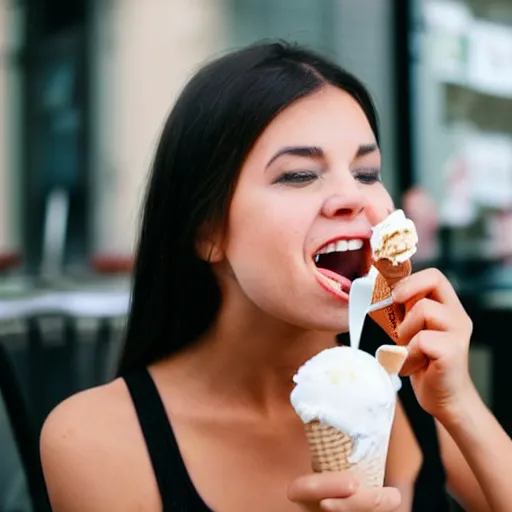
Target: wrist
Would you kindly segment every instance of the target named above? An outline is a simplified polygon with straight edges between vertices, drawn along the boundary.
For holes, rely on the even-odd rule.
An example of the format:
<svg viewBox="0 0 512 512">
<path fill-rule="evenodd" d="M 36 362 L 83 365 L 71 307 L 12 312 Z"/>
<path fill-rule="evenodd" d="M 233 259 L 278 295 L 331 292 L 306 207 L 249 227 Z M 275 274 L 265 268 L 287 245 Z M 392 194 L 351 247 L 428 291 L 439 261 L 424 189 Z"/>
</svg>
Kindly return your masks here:
<svg viewBox="0 0 512 512">
<path fill-rule="evenodd" d="M 435 418 L 449 431 L 461 425 L 467 425 L 473 418 L 477 417 L 482 413 L 482 409 L 485 405 L 482 400 L 476 388 L 473 383 L 470 383 L 464 391 L 449 405 Z"/>
</svg>

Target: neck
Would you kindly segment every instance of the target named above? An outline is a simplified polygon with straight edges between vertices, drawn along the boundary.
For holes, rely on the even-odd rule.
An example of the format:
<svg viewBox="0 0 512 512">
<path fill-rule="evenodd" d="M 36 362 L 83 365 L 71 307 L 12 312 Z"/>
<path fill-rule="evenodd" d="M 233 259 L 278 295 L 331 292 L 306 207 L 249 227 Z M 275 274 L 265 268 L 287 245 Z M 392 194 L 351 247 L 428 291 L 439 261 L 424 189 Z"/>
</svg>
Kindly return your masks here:
<svg viewBox="0 0 512 512">
<path fill-rule="evenodd" d="M 229 318 L 220 315 L 217 321 L 192 349 L 185 351 L 179 358 L 180 371 L 185 372 L 187 385 L 191 384 L 196 390 L 199 397 L 206 397 L 214 403 L 229 403 L 231 408 L 242 406 L 265 416 L 282 415 L 283 411 L 289 411 L 289 399 L 293 384 L 292 378 L 299 367 L 307 360 L 322 350 L 336 345 L 336 337 L 334 333 L 304 331 L 267 317 L 253 318 L 247 323 L 247 317 Z"/>
</svg>

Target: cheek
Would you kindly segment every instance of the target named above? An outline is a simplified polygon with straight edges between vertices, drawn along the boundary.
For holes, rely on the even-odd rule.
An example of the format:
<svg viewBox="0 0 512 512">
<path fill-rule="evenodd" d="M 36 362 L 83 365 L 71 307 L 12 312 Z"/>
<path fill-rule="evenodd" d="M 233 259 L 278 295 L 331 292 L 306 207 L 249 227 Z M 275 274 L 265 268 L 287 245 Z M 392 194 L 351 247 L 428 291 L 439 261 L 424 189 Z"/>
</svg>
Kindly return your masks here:
<svg viewBox="0 0 512 512">
<path fill-rule="evenodd" d="M 282 194 L 272 191 L 257 189 L 246 191 L 240 190 L 240 194 L 234 198 L 230 210 L 229 216 L 227 249 L 242 248 L 246 250 L 253 250 L 258 254 L 267 251 L 272 251 L 272 256 L 282 252 L 293 250 L 295 252 L 302 246 L 307 228 L 311 221 L 311 210 L 304 207 L 305 202 L 303 197 L 299 194 Z"/>
<path fill-rule="evenodd" d="M 225 249 L 227 258 L 234 263 L 241 258 L 257 259 L 259 255 L 266 252 L 268 246 L 274 244 L 273 238 L 272 221 L 272 211 L 268 204 L 265 204 L 258 200 L 257 194 L 240 194 L 240 197 L 235 197 L 232 203 L 228 219 L 228 226 Z M 278 222 L 273 225 L 278 226 Z"/>
<path fill-rule="evenodd" d="M 228 258 L 247 258 L 253 260 L 275 261 L 301 248 L 303 243 L 304 236 L 303 232 L 305 223 L 299 217 L 290 215 L 291 210 L 283 212 L 281 208 L 268 204 L 259 208 L 253 208 L 247 204 L 233 215 L 229 225 L 226 247 L 226 254 Z"/>
</svg>

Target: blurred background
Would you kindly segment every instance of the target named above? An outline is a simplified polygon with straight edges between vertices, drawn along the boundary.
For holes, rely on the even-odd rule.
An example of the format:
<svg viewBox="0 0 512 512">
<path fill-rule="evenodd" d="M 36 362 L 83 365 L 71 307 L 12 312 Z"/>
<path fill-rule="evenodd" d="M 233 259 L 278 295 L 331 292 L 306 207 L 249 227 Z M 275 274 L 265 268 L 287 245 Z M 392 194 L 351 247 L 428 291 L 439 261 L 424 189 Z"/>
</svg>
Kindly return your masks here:
<svg viewBox="0 0 512 512">
<path fill-rule="evenodd" d="M 476 324 L 471 352 L 471 370 L 482 395 L 507 430 L 512 434 L 512 408 L 507 395 L 511 387 L 510 365 L 512 289 L 512 0 L 0 0 L 0 385 L 4 402 L 0 406 L 0 511 L 45 510 L 37 453 L 37 435 L 44 417 L 55 404 L 75 391 L 109 380 L 127 311 L 133 250 L 144 183 L 161 126 L 183 84 L 202 63 L 226 51 L 263 38 L 283 38 L 303 43 L 328 55 L 364 81 L 375 98 L 381 119 L 384 180 L 396 201 L 417 224 L 421 241 L 416 266 L 436 265 L 448 274 Z"/>
</svg>

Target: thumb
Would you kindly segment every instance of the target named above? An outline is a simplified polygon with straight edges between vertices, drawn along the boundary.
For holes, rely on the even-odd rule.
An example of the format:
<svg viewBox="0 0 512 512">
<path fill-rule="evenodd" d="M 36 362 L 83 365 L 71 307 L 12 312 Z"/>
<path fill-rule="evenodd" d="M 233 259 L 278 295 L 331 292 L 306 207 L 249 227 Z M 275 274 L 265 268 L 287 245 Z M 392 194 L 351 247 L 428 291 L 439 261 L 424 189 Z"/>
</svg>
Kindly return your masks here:
<svg viewBox="0 0 512 512">
<path fill-rule="evenodd" d="M 358 481 L 352 473 L 348 471 L 342 471 L 340 472 L 334 472 L 316 473 L 309 475 L 301 476 L 291 483 L 288 489 L 288 497 L 291 501 L 300 503 L 317 502 L 327 498 L 346 498 L 352 495 L 357 489 L 359 485 Z"/>
</svg>

